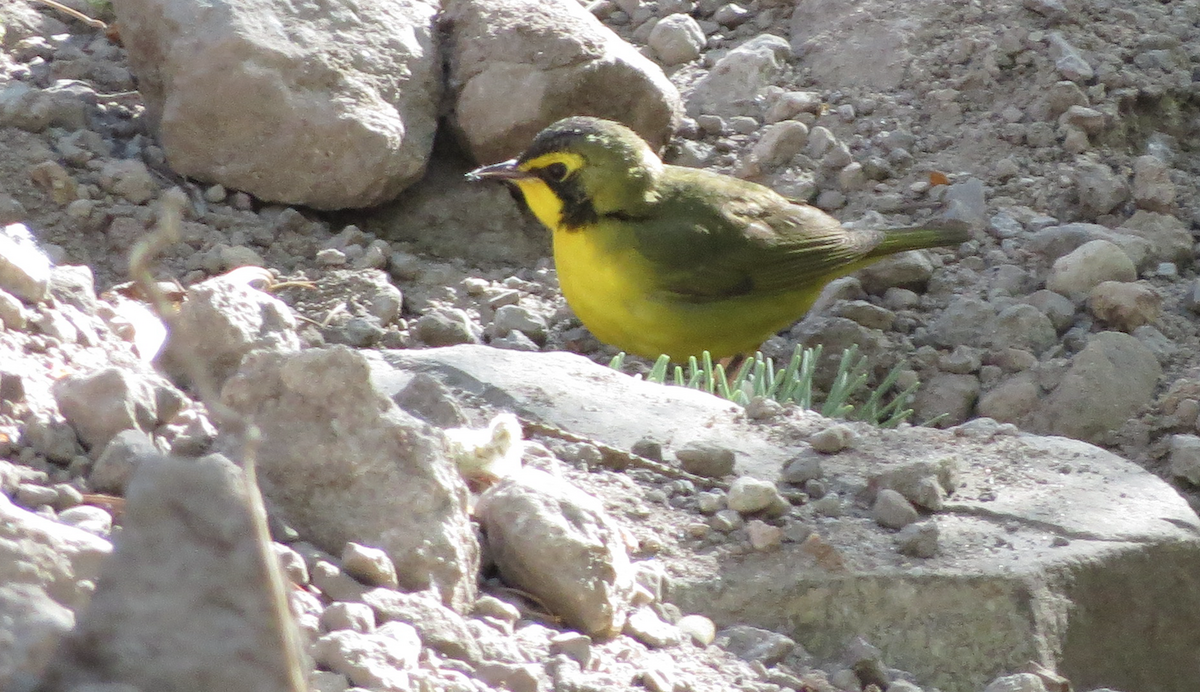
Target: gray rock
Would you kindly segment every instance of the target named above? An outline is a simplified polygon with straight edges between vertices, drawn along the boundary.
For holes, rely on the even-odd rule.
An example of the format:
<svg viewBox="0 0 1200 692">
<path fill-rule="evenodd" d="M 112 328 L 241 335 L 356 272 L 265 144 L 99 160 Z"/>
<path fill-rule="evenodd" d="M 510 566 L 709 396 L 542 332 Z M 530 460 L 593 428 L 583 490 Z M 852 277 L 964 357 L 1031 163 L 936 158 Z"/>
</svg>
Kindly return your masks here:
<svg viewBox="0 0 1200 692">
<path fill-rule="evenodd" d="M 1030 427 L 1035 431 L 1066 436 L 1084 440 L 1097 440 L 1118 428 L 1150 402 L 1162 370 L 1154 353 L 1132 336 L 1118 332 L 1102 332 L 1092 336 L 1083 350 L 1071 359 L 1070 367 L 1030 421 Z"/>
<path fill-rule="evenodd" d="M 886 488 L 879 491 L 872 507 L 872 518 L 883 527 L 894 529 L 900 529 L 917 521 L 919 516 L 916 510 L 904 496 L 895 490 Z"/>
<path fill-rule="evenodd" d="M 9 584 L 26 583 L 37 587 L 57 602 L 72 609 L 82 606 L 91 594 L 93 580 L 98 576 L 101 565 L 112 549 L 110 542 L 76 528 L 46 518 L 17 507 L 5 496 L 0 496 L 0 583 Z"/>
<path fill-rule="evenodd" d="M 735 451 L 731 448 L 714 443 L 695 441 L 688 444 L 676 451 L 676 456 L 684 470 L 697 475 L 714 478 L 724 477 L 734 472 L 736 459 Z"/>
<path fill-rule="evenodd" d="M 760 91 L 772 82 L 780 74 L 791 51 L 787 41 L 777 36 L 763 34 L 752 39 L 732 50 L 719 60 L 710 71 L 698 80 L 687 100 L 687 110 L 690 115 L 710 114 L 726 117 L 745 115 L 760 115 L 760 107 L 757 102 Z"/>
<path fill-rule="evenodd" d="M 707 646 L 715 641 L 716 629 L 711 619 L 701 615 L 690 614 L 683 617 L 674 625 L 700 646 Z"/>
<path fill-rule="evenodd" d="M 697 22 L 689 14 L 675 13 L 664 17 L 656 23 L 649 35 L 647 42 L 663 64 L 670 66 L 689 62 L 698 58 L 705 43 L 704 33 Z"/>
<path fill-rule="evenodd" d="M 1129 257 L 1120 247 L 1106 240 L 1093 240 L 1082 245 L 1073 251 L 1055 261 L 1046 282 L 1047 288 L 1077 301 L 1088 295 L 1095 286 L 1105 281 L 1134 281 L 1137 277 L 1136 269 Z"/>
<path fill-rule="evenodd" d="M 1019 303 L 1005 308 L 984 326 L 986 344 L 997 350 L 1011 348 L 1025 349 L 1037 354 L 1041 354 L 1055 344 L 1057 340 L 1055 328 L 1049 317 L 1032 305 Z"/>
<path fill-rule="evenodd" d="M 48 258 L 42 251 L 26 226 L 19 223 L 5 225 L 0 231 L 0 288 L 28 303 L 35 304 L 45 300 L 49 293 L 49 287 L 52 276 L 51 264 Z"/>
<path fill-rule="evenodd" d="M 1074 323 L 1075 307 L 1071 300 L 1060 294 L 1047 289 L 1041 289 L 1024 298 L 1024 302 L 1034 306 L 1048 318 L 1057 332 L 1062 333 Z"/>
<path fill-rule="evenodd" d="M 446 604 L 464 612 L 474 600 L 479 547 L 467 516 L 467 488 L 431 429 L 397 408 L 388 398 L 373 387 L 369 366 L 361 354 L 341 347 L 286 354 L 259 351 L 250 355 L 238 376 L 227 383 L 222 395 L 227 404 L 255 421 L 264 435 L 257 462 L 263 491 L 287 523 L 326 552 L 339 552 L 347 541 L 380 547 L 393 559 L 400 584 L 409 589 L 437 588 Z"/>
<path fill-rule="evenodd" d="M 153 431 L 159 423 L 157 388 L 166 385 L 125 369 L 110 367 L 83 375 L 72 375 L 54 382 L 53 393 L 60 410 L 75 429 L 81 440 L 91 448 L 101 449 L 120 432 L 130 430 Z"/>
<path fill-rule="evenodd" d="M 656 65 L 606 27 L 578 3 L 545 4 L 534 0 L 497 0 L 489 3 L 455 0 L 443 8 L 452 47 L 449 74 L 455 131 L 466 151 L 479 162 L 493 162 L 512 157 L 524 150 L 537 132 L 563 117 L 586 114 L 625 122 L 657 150 L 669 139 L 682 114 L 678 92 Z"/>
<path fill-rule="evenodd" d="M 504 479 L 481 496 L 475 512 L 487 537 L 489 550 L 505 582 L 535 595 L 568 624 L 592 636 L 610 637 L 621 631 L 635 586 L 634 573 L 619 529 L 594 497 L 549 474 L 527 467 L 519 474 Z"/>
<path fill-rule="evenodd" d="M 72 610 L 51 599 L 41 587 L 26 583 L 6 583 L 0 586 L 0 638 L 0 688 L 7 690 L 31 689 L 43 670 L 50 661 L 60 640 L 74 626 L 75 620 Z"/>
<path fill-rule="evenodd" d="M 757 627 L 746 625 L 734 625 L 720 630 L 716 636 L 715 644 L 745 661 L 757 661 L 766 666 L 773 666 L 797 650 L 797 643 L 787 636 Z"/>
<path fill-rule="evenodd" d="M 369 588 L 351 576 L 334 563 L 326 560 L 318 560 L 312 565 L 311 574 L 311 585 L 327 599 L 336 602 L 358 602 Z"/>
<path fill-rule="evenodd" d="M 822 478 L 824 474 L 821 464 L 821 457 L 817 454 L 810 453 L 806 454 L 802 454 L 787 464 L 782 472 L 781 479 L 785 482 L 798 485 L 802 485 L 808 481 Z"/>
<path fill-rule="evenodd" d="M 1051 260 L 1061 257 L 1092 240 L 1103 238 L 1108 231 L 1106 227 L 1097 224 L 1087 223 L 1071 223 L 1059 225 L 1050 225 L 1039 230 L 1030 237 L 1026 245 L 1028 250 Z"/>
<path fill-rule="evenodd" d="M 747 476 L 743 476 L 736 479 L 730 486 L 726 499 L 727 507 L 744 515 L 761 511 L 779 505 L 783 500 L 774 484 Z"/>
<path fill-rule="evenodd" d="M 665 648 L 679 645 L 684 640 L 684 634 L 678 627 L 662 620 L 650 606 L 643 606 L 630 614 L 625 623 L 623 632 L 649 647 L 654 648 Z"/>
<path fill-rule="evenodd" d="M 146 203 L 157 195 L 159 188 L 146 165 L 141 160 L 131 159 L 119 159 L 106 162 L 100 171 L 99 182 L 102 189 L 136 205 Z"/>
<path fill-rule="evenodd" d="M 1134 201 L 1139 208 L 1166 213 L 1173 207 L 1176 196 L 1176 188 L 1170 177 L 1170 167 L 1156 156 L 1144 155 L 1134 159 L 1134 173 L 1132 194 Z"/>
<path fill-rule="evenodd" d="M 929 338 L 932 343 L 943 348 L 952 348 L 964 344 L 977 344 L 985 336 L 980 329 L 980 325 L 986 325 L 994 321 L 996 313 L 992 305 L 978 298 L 967 296 L 959 296 L 954 298 L 929 327 Z"/>
<path fill-rule="evenodd" d="M 159 360 L 162 366 L 175 382 L 190 383 L 192 376 L 188 365 L 198 363 L 201 370 L 218 386 L 235 373 L 246 353 L 258 349 L 294 351 L 301 347 L 296 331 L 297 322 L 291 310 L 281 301 L 234 278 L 220 276 L 196 284 L 188 288 L 186 299 L 176 319 L 176 326 Z"/>
<path fill-rule="evenodd" d="M 814 451 L 824 454 L 834 454 L 852 446 L 856 436 L 853 428 L 847 424 L 839 423 L 825 428 L 810 436 L 808 440 Z M 804 480 L 820 477 L 818 468 L 818 475 L 802 479 Z"/>
<path fill-rule="evenodd" d="M 1098 110 L 1081 105 L 1072 105 L 1059 118 L 1060 122 L 1077 128 L 1083 131 L 1088 135 L 1096 135 L 1100 134 L 1109 127 L 1109 119 L 1107 115 Z"/>
<path fill-rule="evenodd" d="M 467 423 L 466 415 L 450 390 L 438 380 L 424 373 L 417 373 L 404 388 L 391 398 L 402 409 L 440 428 L 464 427 Z"/>
<path fill-rule="evenodd" d="M 102 508 L 88 505 L 79 505 L 61 511 L 58 515 L 58 520 L 67 525 L 78 528 L 103 538 L 108 538 L 112 528 L 113 518 L 109 512 Z"/>
<path fill-rule="evenodd" d="M 365 584 L 395 589 L 399 587 L 395 567 L 390 558 L 385 551 L 365 546 L 352 542 L 347 542 L 341 556 L 342 568 L 346 573 Z"/>
<path fill-rule="evenodd" d="M 1046 692 L 1046 688 L 1041 678 L 1033 673 L 1018 673 L 997 678 L 987 685 L 982 692 Z"/>
<path fill-rule="evenodd" d="M 1150 246 L 1146 261 L 1147 265 L 1152 263 L 1171 262 L 1183 267 L 1192 261 L 1192 252 L 1193 238 L 1186 225 L 1176 218 L 1170 215 L 1143 210 L 1138 210 L 1134 215 L 1125 221 L 1117 231 L 1118 234 L 1133 234 L 1148 241 Z"/>
<path fill-rule="evenodd" d="M 517 305 L 505 305 L 496 310 L 494 321 L 494 325 L 499 336 L 505 336 L 514 331 L 519 331 L 528 337 L 536 343 L 545 343 L 547 328 L 546 318 L 528 308 Z"/>
<path fill-rule="evenodd" d="M 878 490 L 891 489 L 898 492 L 909 501 L 918 506 L 934 511 L 943 509 L 947 495 L 952 493 L 958 488 L 960 471 L 957 461 L 950 457 L 936 461 L 917 461 L 898 465 L 872 476 L 869 481 L 869 488 Z"/>
<path fill-rule="evenodd" d="M 818 113 L 824 100 L 820 93 L 811 91 L 790 91 L 781 93 L 767 111 L 764 118 L 767 123 L 773 123 L 794 118 L 802 113 Z"/>
<path fill-rule="evenodd" d="M 186 176 L 248 192 L 264 200 L 329 209 L 371 206 L 388 200 L 421 176 L 432 145 L 441 90 L 441 63 L 434 28 L 435 4 L 416 0 L 404 3 L 355 2 L 333 15 L 315 6 L 289 9 L 284 2 L 237 6 L 212 14 L 191 3 L 168 0 L 132 0 L 116 5 L 117 17 L 129 35 L 139 37 L 128 46 L 130 62 L 173 170 Z M 204 125 L 210 121 L 226 124 L 217 131 Z"/>
<path fill-rule="evenodd" d="M 550 639 L 549 655 L 563 654 L 579 663 L 580 667 L 586 669 L 593 656 L 593 643 L 591 637 L 575 632 L 564 632 Z"/>
<path fill-rule="evenodd" d="M 946 556 L 918 562 L 897 553 L 893 535 L 869 521 L 785 521 L 785 542 L 775 550 L 722 553 L 719 570 L 689 568 L 688 563 L 672 565 L 671 599 L 685 612 L 702 613 L 718 622 L 741 622 L 792 633 L 823 660 L 833 660 L 853 635 L 870 631 L 874 643 L 932 688 L 979 690 L 1001 670 L 1018 670 L 1047 646 L 1062 652 L 1061 669 L 1093 672 L 1133 690 L 1148 686 L 1128 677 L 1128 664 L 1111 656 L 1114 641 L 1135 660 L 1155 661 L 1149 686 L 1171 690 L 1198 648 L 1194 575 L 1200 575 L 1200 521 L 1175 490 L 1135 464 L 1073 439 L 1001 434 L 997 425 L 986 436 L 915 428 L 883 430 L 863 426 L 854 447 L 821 458 L 830 484 L 855 496 L 873 474 L 914 461 L 952 460 L 966 477 L 938 514 Z M 499 407 L 623 449 L 644 438 L 656 439 L 670 453 L 694 438 L 719 439 L 738 451 L 739 472 L 774 481 L 782 465 L 808 448 L 803 440 L 831 423 L 810 414 L 789 419 L 796 436 L 764 436 L 763 425 L 739 420 L 735 409 L 705 394 L 637 381 L 566 353 L 525 354 L 463 347 L 379 353 L 380 379 L 393 378 L 388 387 L 401 388 L 414 371 L 427 372 L 486 406 Z M 468 621 L 483 647 L 510 662 L 521 661 L 498 628 L 474 618 Z M 1067 546 L 1051 546 L 1047 536 L 1071 537 Z M 1136 603 L 1120 595 L 1139 592 Z M 549 635 L 526 635 L 548 643 Z M 1147 639 L 1146 631 L 1167 633 Z M 822 542 L 811 540 L 814 527 Z"/>
<path fill-rule="evenodd" d="M 453 308 L 437 308 L 423 315 L 416 321 L 415 334 L 428 346 L 446 346 L 471 343 L 476 344 L 480 342 L 479 329 L 463 310 Z"/>
<path fill-rule="evenodd" d="M 930 520 L 920 523 L 910 524 L 899 531 L 896 537 L 897 550 L 902 554 L 925 559 L 933 558 L 939 553 L 939 537 L 940 533 L 936 522 Z"/>
<path fill-rule="evenodd" d="M 28 322 L 28 317 L 25 309 L 19 299 L 6 291 L 0 290 L 0 320 L 6 329 L 21 331 L 25 330 Z"/>
<path fill-rule="evenodd" d="M 427 593 L 404 593 L 384 588 L 376 588 L 363 594 L 363 602 L 371 607 L 380 623 L 401 622 L 411 625 L 416 629 L 424 646 L 434 649 L 443 656 L 472 663 L 482 661 L 482 655 L 475 637 L 471 632 L 462 616 L 438 602 L 435 596 Z"/>
<path fill-rule="evenodd" d="M 411 689 L 408 670 L 416 668 L 417 660 L 421 650 L 421 641 L 414 628 L 404 623 L 394 622 L 383 625 L 374 632 L 365 634 L 349 630 L 339 630 L 323 636 L 315 642 L 312 648 L 312 655 L 317 664 L 345 676 L 357 687 L 386 692 L 404 692 Z"/>
<path fill-rule="evenodd" d="M 88 682 L 122 682 L 140 689 L 189 689 L 198 684 L 216 689 L 297 691 L 301 689 L 299 636 L 291 617 L 278 606 L 284 602 L 283 582 L 266 571 L 273 558 L 267 544 L 257 541 L 240 470 L 224 457 L 213 455 L 197 460 L 166 459 L 146 466 L 130 486 L 124 513 L 122 537 L 74 631 L 65 638 L 48 670 L 42 690 L 67 690 Z"/>
<path fill-rule="evenodd" d="M 31 510 L 35 510 L 39 507 L 52 505 L 57 500 L 58 494 L 54 489 L 43 485 L 28 483 L 22 483 L 17 489 L 13 499 L 22 506 Z"/>
<path fill-rule="evenodd" d="M 1094 75 L 1094 70 L 1075 47 L 1070 44 L 1058 31 L 1049 33 L 1047 38 L 1051 57 L 1055 62 L 1055 66 L 1063 77 L 1074 82 L 1083 82 L 1091 79 Z"/>
<path fill-rule="evenodd" d="M 802 123 L 790 119 L 768 126 L 752 149 L 743 166 L 742 173 L 751 176 L 756 176 L 788 164 L 792 158 L 803 150 L 807 141 L 808 128 Z"/>
<path fill-rule="evenodd" d="M 933 273 L 933 265 L 926 251 L 910 251 L 887 257 L 859 271 L 857 275 L 865 292 L 874 295 L 881 295 L 889 288 L 896 287 L 923 292 Z"/>
<path fill-rule="evenodd" d="M 88 479 L 92 487 L 103 493 L 112 493 L 124 497 L 126 488 L 140 465 L 154 462 L 161 457 L 161 453 L 147 433 L 135 431 L 122 431 L 114 435 L 92 467 Z"/>
<path fill-rule="evenodd" d="M 1129 187 L 1123 176 L 1118 175 L 1106 164 L 1093 161 L 1083 160 L 1076 164 L 1074 177 L 1079 200 L 1084 213 L 1092 218 L 1109 213 L 1122 203 L 1129 199 Z"/>
<path fill-rule="evenodd" d="M 1126 282 L 1106 281 L 1094 286 L 1088 300 L 1089 310 L 1097 319 L 1118 330 L 1129 333 L 1140 327 L 1157 321 L 1161 314 L 1162 304 L 1162 297 L 1155 288 L 1147 283 L 1139 282 Z"/>
<path fill-rule="evenodd" d="M 972 177 L 964 181 L 951 184 L 947 189 L 944 198 L 947 206 L 942 216 L 946 221 L 962 221 L 975 228 L 982 227 L 986 221 L 987 208 L 985 195 L 986 189 L 984 183 L 977 178 Z"/>
<path fill-rule="evenodd" d="M 1200 437 L 1189 434 L 1175 434 L 1170 437 L 1170 448 L 1169 459 L 1171 475 L 1182 478 L 1194 485 L 1200 486 Z"/>
<path fill-rule="evenodd" d="M 1039 405 L 1042 392 L 1033 373 L 1020 373 L 1001 382 L 981 395 L 975 408 L 978 415 L 991 418 L 1001 422 L 1018 423 Z"/>
<path fill-rule="evenodd" d="M 294 584 L 302 586 L 307 585 L 310 580 L 307 564 L 298 552 L 290 547 L 279 543 L 273 543 L 272 547 L 278 560 L 283 574 Z"/>
</svg>

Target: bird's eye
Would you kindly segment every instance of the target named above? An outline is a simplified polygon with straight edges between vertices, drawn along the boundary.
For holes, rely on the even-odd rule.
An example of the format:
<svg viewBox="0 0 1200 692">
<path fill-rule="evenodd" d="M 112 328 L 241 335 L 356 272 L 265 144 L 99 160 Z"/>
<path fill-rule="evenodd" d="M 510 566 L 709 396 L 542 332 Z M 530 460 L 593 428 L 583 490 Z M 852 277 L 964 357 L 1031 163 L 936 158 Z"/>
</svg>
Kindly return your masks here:
<svg viewBox="0 0 1200 692">
<path fill-rule="evenodd" d="M 559 182 L 563 181 L 567 176 L 569 172 L 568 168 L 564 163 L 558 162 L 549 164 L 544 169 L 547 178 L 552 181 Z"/>
</svg>

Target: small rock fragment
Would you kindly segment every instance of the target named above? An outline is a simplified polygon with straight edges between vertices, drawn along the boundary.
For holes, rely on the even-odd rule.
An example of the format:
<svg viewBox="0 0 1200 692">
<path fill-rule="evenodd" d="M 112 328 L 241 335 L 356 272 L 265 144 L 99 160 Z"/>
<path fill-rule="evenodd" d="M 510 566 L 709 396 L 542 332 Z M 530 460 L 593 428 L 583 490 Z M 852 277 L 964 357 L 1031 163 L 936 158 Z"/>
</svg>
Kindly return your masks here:
<svg viewBox="0 0 1200 692">
<path fill-rule="evenodd" d="M 773 483 L 748 476 L 743 476 L 735 480 L 731 485 L 726 498 L 726 503 L 729 508 L 744 515 L 760 511 L 776 505 L 781 499 L 777 488 Z"/>
<path fill-rule="evenodd" d="M 360 545 L 353 542 L 348 542 L 342 554 L 342 568 L 345 572 L 359 581 L 368 585 L 379 586 L 395 589 L 399 587 L 394 564 L 385 551 L 375 548 Z"/>
<path fill-rule="evenodd" d="M 872 515 L 876 522 L 887 528 L 900 529 L 917 521 L 919 516 L 916 510 L 904 496 L 895 490 L 887 488 L 878 491 L 872 510 Z"/>
<path fill-rule="evenodd" d="M 703 442 L 691 442 L 676 451 L 676 457 L 685 471 L 707 477 L 718 478 L 733 474 L 735 466 L 735 455 L 732 449 L 715 444 Z"/>
<path fill-rule="evenodd" d="M 937 555 L 939 548 L 939 531 L 936 523 L 931 520 L 923 522 L 910 524 L 899 531 L 896 537 L 897 548 L 900 553 L 915 557 L 928 559 Z"/>
</svg>

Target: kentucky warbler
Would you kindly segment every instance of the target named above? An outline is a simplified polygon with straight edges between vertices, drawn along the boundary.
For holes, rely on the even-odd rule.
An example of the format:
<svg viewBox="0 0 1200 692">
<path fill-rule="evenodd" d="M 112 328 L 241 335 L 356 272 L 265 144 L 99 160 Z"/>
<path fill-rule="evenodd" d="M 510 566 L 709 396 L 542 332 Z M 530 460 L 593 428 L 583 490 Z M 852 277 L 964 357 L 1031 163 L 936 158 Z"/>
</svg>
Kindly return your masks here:
<svg viewBox="0 0 1200 692">
<path fill-rule="evenodd" d="M 563 295 L 578 317 L 600 341 L 651 359 L 665 353 L 678 362 L 707 350 L 716 358 L 752 352 L 766 339 L 803 316 L 828 282 L 897 252 L 962 243 L 969 238 L 964 228 L 917 228 L 862 231 L 844 229 L 836 219 L 809 205 L 792 202 L 762 185 L 703 170 L 666 165 L 638 135 L 622 124 L 590 117 L 572 117 L 558 121 L 538 134 L 528 149 L 516 159 L 480 168 L 467 175 L 472 180 L 495 179 L 514 184 L 535 216 L 552 231 L 555 262 Z"/>
</svg>

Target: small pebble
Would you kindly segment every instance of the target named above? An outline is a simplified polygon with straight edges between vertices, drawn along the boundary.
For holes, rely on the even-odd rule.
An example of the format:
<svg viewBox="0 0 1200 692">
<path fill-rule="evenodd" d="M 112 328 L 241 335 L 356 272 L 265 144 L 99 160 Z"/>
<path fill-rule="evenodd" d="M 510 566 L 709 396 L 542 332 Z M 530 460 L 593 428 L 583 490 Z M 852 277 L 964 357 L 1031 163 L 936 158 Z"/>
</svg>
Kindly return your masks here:
<svg viewBox="0 0 1200 692">
<path fill-rule="evenodd" d="M 875 521 L 882 526 L 893 529 L 900 529 L 917 521 L 919 517 L 918 512 L 904 496 L 895 490 L 885 488 L 879 491 L 872 509 L 872 515 Z"/>
<path fill-rule="evenodd" d="M 680 462 L 683 470 L 702 476 L 717 478 L 732 474 L 735 466 L 735 454 L 732 449 L 709 443 L 691 442 L 676 452 L 676 457 Z"/>
<path fill-rule="evenodd" d="M 911 524 L 903 528 L 896 537 L 898 551 L 903 554 L 920 558 L 931 558 L 937 555 L 939 548 L 939 531 L 935 522 L 929 521 Z"/>
<path fill-rule="evenodd" d="M 832 454 L 843 450 L 850 446 L 855 438 L 855 434 L 850 426 L 843 424 L 836 424 L 818 432 L 809 438 L 809 443 L 815 451 L 827 454 Z"/>
</svg>

